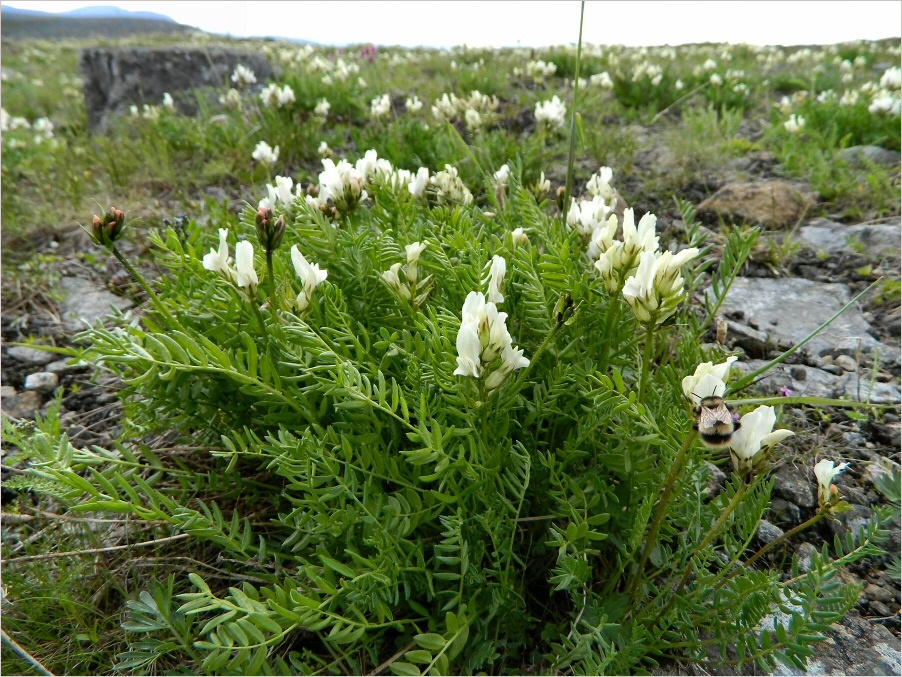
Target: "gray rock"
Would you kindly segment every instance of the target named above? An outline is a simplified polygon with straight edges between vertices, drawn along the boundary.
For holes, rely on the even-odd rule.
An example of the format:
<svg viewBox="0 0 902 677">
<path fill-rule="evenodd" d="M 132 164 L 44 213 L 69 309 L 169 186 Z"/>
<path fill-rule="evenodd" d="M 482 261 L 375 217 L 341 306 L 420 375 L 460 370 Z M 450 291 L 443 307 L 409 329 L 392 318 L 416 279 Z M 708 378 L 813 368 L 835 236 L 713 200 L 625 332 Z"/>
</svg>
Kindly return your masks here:
<svg viewBox="0 0 902 677">
<path fill-rule="evenodd" d="M 42 402 L 40 394 L 34 391 L 27 391 L 17 394 L 12 397 L 3 397 L 0 401 L 0 407 L 3 413 L 12 418 L 20 419 L 27 418 L 34 418 L 34 414 L 41 406 Z"/>
<path fill-rule="evenodd" d="M 898 474 L 902 473 L 902 467 L 897 463 L 887 458 L 880 457 L 876 461 L 867 463 L 861 474 L 861 481 L 866 485 L 874 485 L 879 478 L 884 477 L 889 478 L 894 474 Z"/>
<path fill-rule="evenodd" d="M 764 544 L 768 544 L 773 542 L 784 535 L 784 531 L 768 521 L 762 519 L 759 523 L 758 528 L 756 532 L 756 536 L 759 541 Z"/>
<path fill-rule="evenodd" d="M 111 312 L 111 306 L 123 311 L 131 308 L 134 304 L 129 300 L 113 294 L 102 287 L 87 279 L 75 277 L 65 277 L 60 282 L 60 287 L 65 294 L 65 298 L 60 305 L 60 313 L 69 328 L 73 330 L 83 329 L 83 322 L 91 324 L 97 320 L 106 318 Z"/>
<path fill-rule="evenodd" d="M 770 509 L 774 517 L 774 521 L 778 524 L 795 526 L 801 522 L 801 511 L 798 505 L 780 498 L 772 498 Z"/>
<path fill-rule="evenodd" d="M 720 494 L 726 484 L 727 478 L 726 474 L 717 466 L 710 462 L 706 462 L 707 476 L 708 482 L 707 486 L 703 491 L 703 496 L 707 499 L 713 498 Z"/>
<path fill-rule="evenodd" d="M 806 469 L 787 465 L 780 468 L 774 475 L 774 494 L 800 507 L 807 508 L 813 508 L 816 504 L 816 497 L 814 487 Z"/>
<path fill-rule="evenodd" d="M 57 360 L 46 365 L 45 370 L 46 371 L 51 373 L 63 375 L 87 369 L 90 365 L 82 361 L 80 361 L 74 364 L 69 364 L 70 358 Z"/>
<path fill-rule="evenodd" d="M 24 363 L 34 365 L 45 365 L 53 361 L 56 357 L 55 353 L 33 348 L 21 346 L 13 346 L 8 348 L 6 352 L 12 358 Z"/>
<path fill-rule="evenodd" d="M 868 401 L 874 404 L 892 404 L 902 402 L 902 392 L 898 384 L 878 382 L 872 382 L 864 375 L 841 372 L 837 376 L 823 369 L 807 366 L 778 364 L 757 380 L 755 387 L 765 394 L 774 396 L 780 393 L 780 388 L 788 388 L 792 396 L 804 396 L 834 399 L 844 398 L 856 401 Z M 737 361 L 734 366 L 744 373 L 749 373 L 767 364 L 764 360 Z M 799 380 L 802 369 L 805 373 L 804 378 Z"/>
<path fill-rule="evenodd" d="M 25 380 L 24 387 L 26 391 L 36 391 L 46 393 L 51 392 L 59 386 L 59 375 L 48 372 L 37 372 L 27 376 Z"/>
<path fill-rule="evenodd" d="M 870 508 L 862 505 L 854 504 L 850 504 L 852 510 L 836 515 L 836 519 L 827 520 L 829 527 L 834 534 L 842 536 L 849 532 L 854 536 L 874 518 L 874 511 Z M 842 494 L 842 488 L 839 493 Z"/>
<path fill-rule="evenodd" d="M 807 542 L 803 542 L 798 547 L 796 551 L 799 559 L 799 567 L 801 572 L 806 573 L 811 571 L 812 561 L 812 557 L 820 551 L 812 544 Z"/>
<path fill-rule="evenodd" d="M 771 343 L 788 348 L 802 340 L 844 306 L 852 298 L 847 285 L 836 283 L 823 283 L 800 278 L 752 278 L 738 277 L 734 282 L 721 309 L 722 313 L 733 318 L 745 318 L 745 323 L 765 333 Z M 890 359 L 897 351 L 881 343 L 870 334 L 871 329 L 857 306 L 851 306 L 802 349 L 815 356 L 846 354 L 855 355 L 858 348 L 868 353 L 878 348 L 885 359 Z"/>
<path fill-rule="evenodd" d="M 872 145 L 857 145 L 842 150 L 837 153 L 837 157 L 841 158 L 853 166 L 860 167 L 866 167 L 868 163 L 886 166 L 894 166 L 899 165 L 902 157 L 899 152 Z"/>
<path fill-rule="evenodd" d="M 79 64 L 84 83 L 83 88 L 90 129 L 95 131 L 104 129 L 111 117 L 127 112 L 130 105 L 160 105 L 164 92 L 172 95 L 180 112 L 192 114 L 196 99 L 193 95 L 181 96 L 191 90 L 208 88 L 222 92 L 232 85 L 230 77 L 236 66 L 242 64 L 254 72 L 259 87 L 272 78 L 273 70 L 265 54 L 242 52 L 220 47 L 191 48 L 185 47 L 151 48 L 147 47 L 122 47 L 118 48 L 90 48 L 82 51 Z"/>
<path fill-rule="evenodd" d="M 811 221 L 799 229 L 797 236 L 800 242 L 819 252 L 834 254 L 853 251 L 860 248 L 864 253 L 875 255 L 898 255 L 900 250 L 900 238 L 902 238 L 902 226 L 899 222 L 883 224 L 862 224 L 847 226 L 822 217 Z"/>
<path fill-rule="evenodd" d="M 872 600 L 885 603 L 891 603 L 893 600 L 893 596 L 892 592 L 882 586 L 880 586 L 873 584 L 869 584 L 864 588 L 864 593 L 869 600 Z"/>
<path fill-rule="evenodd" d="M 778 661 L 774 675 L 803 675 L 807 676 L 826 675 L 899 675 L 902 668 L 902 655 L 899 650 L 899 641 L 885 626 L 871 623 L 861 617 L 850 613 L 841 623 L 835 624 L 827 634 L 827 639 L 814 646 L 816 654 L 809 662 L 804 672 Z"/>
<path fill-rule="evenodd" d="M 858 364 L 855 359 L 847 355 L 837 355 L 834 360 L 834 364 L 839 367 L 848 372 L 858 372 Z"/>
</svg>

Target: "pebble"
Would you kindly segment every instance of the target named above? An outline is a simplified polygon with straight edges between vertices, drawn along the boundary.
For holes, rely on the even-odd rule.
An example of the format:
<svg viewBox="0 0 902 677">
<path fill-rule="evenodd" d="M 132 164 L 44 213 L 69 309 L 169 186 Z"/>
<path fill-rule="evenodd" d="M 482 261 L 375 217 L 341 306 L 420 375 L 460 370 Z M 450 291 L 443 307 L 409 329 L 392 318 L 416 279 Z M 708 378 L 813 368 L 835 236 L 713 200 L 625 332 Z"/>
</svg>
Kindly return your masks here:
<svg viewBox="0 0 902 677">
<path fill-rule="evenodd" d="M 11 357 L 17 360 L 28 364 L 37 365 L 45 365 L 53 361 L 57 357 L 55 353 L 45 351 L 33 348 L 22 346 L 12 346 L 7 349 L 7 354 Z"/>
<path fill-rule="evenodd" d="M 13 397 L 18 393 L 15 388 L 11 386 L 7 386 L 3 385 L 5 386 L 0 386 L 0 397 L 4 398 L 8 398 Z"/>
<path fill-rule="evenodd" d="M 88 364 L 82 361 L 80 361 L 74 364 L 69 364 L 69 358 L 57 360 L 46 365 L 45 371 L 56 374 L 67 374 L 75 371 L 79 371 L 88 368 Z"/>
<path fill-rule="evenodd" d="M 875 615 L 882 617 L 891 617 L 895 615 L 890 610 L 885 604 L 878 601 L 871 601 L 869 604 L 869 610 Z"/>
<path fill-rule="evenodd" d="M 847 355 L 842 354 L 836 356 L 834 359 L 834 364 L 844 370 L 851 372 L 856 372 L 858 369 L 858 365 L 855 359 Z"/>
<path fill-rule="evenodd" d="M 756 534 L 758 540 L 766 544 L 772 543 L 785 534 L 784 531 L 766 520 L 760 520 Z"/>
<path fill-rule="evenodd" d="M 811 572 L 812 556 L 818 553 L 819 551 L 812 543 L 804 542 L 797 547 L 797 553 L 799 560 L 799 567 L 801 572 L 806 573 Z"/>
<path fill-rule="evenodd" d="M 59 377 L 57 374 L 48 372 L 39 372 L 28 375 L 25 380 L 24 388 L 29 391 L 50 392 L 57 388 L 59 384 Z"/>
<path fill-rule="evenodd" d="M 888 603 L 892 602 L 893 596 L 891 592 L 885 588 L 871 583 L 865 587 L 864 592 L 868 599 L 879 602 Z"/>
</svg>

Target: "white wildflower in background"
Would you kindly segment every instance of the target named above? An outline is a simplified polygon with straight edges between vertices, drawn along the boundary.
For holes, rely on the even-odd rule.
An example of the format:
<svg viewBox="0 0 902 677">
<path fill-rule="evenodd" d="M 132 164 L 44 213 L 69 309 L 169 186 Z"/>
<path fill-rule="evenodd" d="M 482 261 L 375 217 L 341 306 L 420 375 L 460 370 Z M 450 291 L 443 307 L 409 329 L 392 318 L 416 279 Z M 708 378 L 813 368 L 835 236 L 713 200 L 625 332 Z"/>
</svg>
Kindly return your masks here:
<svg viewBox="0 0 902 677">
<path fill-rule="evenodd" d="M 248 86 L 257 82 L 256 77 L 253 71 L 241 64 L 238 64 L 231 75 L 231 80 L 239 89 L 248 87 Z"/>
<path fill-rule="evenodd" d="M 319 176 L 319 200 L 323 205 L 330 199 L 337 211 L 343 214 L 349 213 L 368 197 L 367 192 L 363 189 L 365 182 L 365 178 L 355 167 L 345 160 L 341 160 L 338 164 L 327 158 L 322 160 L 324 169 Z"/>
<path fill-rule="evenodd" d="M 723 84 L 723 79 L 716 73 L 712 73 L 709 79 L 710 84 L 714 86 L 719 86 Z"/>
<path fill-rule="evenodd" d="M 819 505 L 823 507 L 833 504 L 833 494 L 834 490 L 832 483 L 835 477 L 844 469 L 849 466 L 847 462 L 834 467 L 833 460 L 823 459 L 814 466 L 814 471 L 818 484 L 817 492 Z"/>
<path fill-rule="evenodd" d="M 421 196 L 425 193 L 426 189 L 430 182 L 429 172 L 428 168 L 420 167 L 415 175 L 412 175 L 411 179 L 408 185 L 408 190 L 411 195 L 415 197 Z"/>
<path fill-rule="evenodd" d="M 52 139 L 54 135 L 53 131 L 54 127 L 51 121 L 45 117 L 40 117 L 34 121 L 31 127 L 36 134 L 34 138 L 35 143 L 39 144 L 46 140 Z"/>
<path fill-rule="evenodd" d="M 793 114 L 784 123 L 784 128 L 789 132 L 793 134 L 798 133 L 805 125 L 805 121 L 804 117 Z"/>
<path fill-rule="evenodd" d="M 236 89 L 230 88 L 225 95 L 221 95 L 219 98 L 219 103 L 228 108 L 237 110 L 241 108 L 242 102 L 240 92 Z"/>
<path fill-rule="evenodd" d="M 508 188 L 510 177 L 510 167 L 506 162 L 493 174 L 493 178 L 496 185 L 503 188 Z"/>
<path fill-rule="evenodd" d="M 898 67 L 891 67 L 884 72 L 879 82 L 880 88 L 891 89 L 902 89 L 902 68 Z"/>
<path fill-rule="evenodd" d="M 406 99 L 405 105 L 407 112 L 411 113 L 415 113 L 419 111 L 423 108 L 423 102 L 415 95 Z"/>
<path fill-rule="evenodd" d="M 279 146 L 272 147 L 264 141 L 260 141 L 256 146 L 252 154 L 252 158 L 262 164 L 269 165 L 273 165 L 278 160 L 279 152 Z"/>
<path fill-rule="evenodd" d="M 162 100 L 162 107 L 170 111 L 174 111 L 175 107 L 173 98 L 168 92 L 164 92 Z"/>
<path fill-rule="evenodd" d="M 479 112 L 474 109 L 468 108 L 464 114 L 464 119 L 466 128 L 471 131 L 478 130 L 482 125 L 482 118 Z"/>
<path fill-rule="evenodd" d="M 489 269 L 487 276 L 482 280 L 482 284 L 487 284 L 487 300 L 498 305 L 504 301 L 503 291 L 504 285 L 504 277 L 506 273 L 506 261 L 502 256 L 495 255 L 487 266 Z"/>
<path fill-rule="evenodd" d="M 332 154 L 332 150 L 328 145 L 326 141 L 321 141 L 318 147 L 317 151 L 320 157 L 323 158 L 330 157 Z"/>
<path fill-rule="evenodd" d="M 613 174 L 613 169 L 606 166 L 601 166 L 599 171 L 592 175 L 586 184 L 587 191 L 593 196 L 601 197 L 605 200 L 616 200 L 615 192 L 612 184 Z"/>
<path fill-rule="evenodd" d="M 606 71 L 601 73 L 595 74 L 589 77 L 589 84 L 598 86 L 604 89 L 613 89 L 613 82 L 608 72 Z"/>
<path fill-rule="evenodd" d="M 379 118 L 387 116 L 391 110 L 391 102 L 388 94 L 383 94 L 383 95 L 376 97 L 371 101 L 370 108 L 370 116 L 373 118 Z"/>
<path fill-rule="evenodd" d="M 314 114 L 320 117 L 327 117 L 331 106 L 328 100 L 324 98 L 318 99 L 318 101 L 314 109 Z"/>
<path fill-rule="evenodd" d="M 211 248 L 210 252 L 203 257 L 203 267 L 207 270 L 220 273 L 230 280 L 234 278 L 235 273 L 229 265 L 230 261 L 227 239 L 229 231 L 226 229 L 219 229 L 219 246 L 218 250 Z"/>
<path fill-rule="evenodd" d="M 776 420 L 776 415 L 773 406 L 762 405 L 741 417 L 739 429 L 734 432 L 730 441 L 730 453 L 735 471 L 754 469 L 757 455 L 795 433 L 785 429 L 773 430 Z"/>
<path fill-rule="evenodd" d="M 529 186 L 529 188 L 535 196 L 538 201 L 540 201 L 545 198 L 551 189 L 551 181 L 545 177 L 544 171 L 542 171 L 538 180 Z"/>
<path fill-rule="evenodd" d="M 328 271 L 324 269 L 321 270 L 317 264 L 311 264 L 298 249 L 297 245 L 293 245 L 290 251 L 291 259 L 297 276 L 301 279 L 302 285 L 302 291 L 297 295 L 296 302 L 299 311 L 302 312 L 306 310 L 312 300 L 315 289 L 328 277 Z"/>
<path fill-rule="evenodd" d="M 270 84 L 261 91 L 259 96 L 264 105 L 271 108 L 280 107 L 278 108 L 289 106 L 295 102 L 295 95 L 291 87 L 287 85 L 280 87 L 275 84 Z"/>
<path fill-rule="evenodd" d="M 702 363 L 697 366 L 693 375 L 684 377 L 681 384 L 684 396 L 696 406 L 700 404 L 702 398 L 712 396 L 723 396 L 726 389 L 726 379 L 729 374 L 731 366 L 739 357 L 730 355 L 725 362 L 716 365 L 711 362 Z"/>
<path fill-rule="evenodd" d="M 254 258 L 253 245 L 248 241 L 244 240 L 236 244 L 235 265 L 235 282 L 240 287 L 247 288 L 252 294 L 258 283 L 258 279 L 254 266 Z"/>
<path fill-rule="evenodd" d="M 537 84 L 543 83 L 546 78 L 555 75 L 557 68 L 553 62 L 547 62 L 540 60 L 535 61 L 530 61 L 526 66 L 526 74 Z"/>
<path fill-rule="evenodd" d="M 279 176 L 275 176 L 275 185 L 266 185 L 268 196 L 260 200 L 258 204 L 258 208 L 274 209 L 280 203 L 286 206 L 292 205 L 295 195 L 292 193 L 293 181 L 291 177 Z"/>
<path fill-rule="evenodd" d="M 447 163 L 444 170 L 437 173 L 429 179 L 429 183 L 439 204 L 450 206 L 461 204 L 467 206 L 473 203 L 473 197 L 471 193 L 459 178 L 457 169 Z"/>
<path fill-rule="evenodd" d="M 563 128 L 566 116 L 566 107 L 556 94 L 551 100 L 542 102 L 537 102 L 534 115 L 538 124 L 544 125 L 551 130 L 555 131 Z"/>
<path fill-rule="evenodd" d="M 507 314 L 499 311 L 494 303 L 486 301 L 482 292 L 469 292 L 462 309 L 462 321 L 457 337 L 456 345 L 458 353 L 456 375 L 485 378 L 486 390 L 492 391 L 501 385 L 506 377 L 516 369 L 524 368 L 529 365 L 529 360 L 523 356 L 523 350 L 515 348 L 512 344 L 512 339 L 505 325 Z"/>
</svg>

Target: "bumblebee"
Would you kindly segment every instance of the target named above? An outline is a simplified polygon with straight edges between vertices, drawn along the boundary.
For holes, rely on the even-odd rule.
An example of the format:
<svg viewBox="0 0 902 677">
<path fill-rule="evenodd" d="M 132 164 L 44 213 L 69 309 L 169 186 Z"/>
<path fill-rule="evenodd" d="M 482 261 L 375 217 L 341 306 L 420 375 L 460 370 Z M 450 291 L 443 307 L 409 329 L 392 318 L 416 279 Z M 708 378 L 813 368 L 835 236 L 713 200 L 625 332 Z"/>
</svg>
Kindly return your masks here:
<svg viewBox="0 0 902 677">
<path fill-rule="evenodd" d="M 721 396 L 712 395 L 702 398 L 694 411 L 697 417 L 697 421 L 693 426 L 698 432 L 703 443 L 707 446 L 713 448 L 724 448 L 729 446 L 733 433 L 740 428 L 740 423 L 733 418 L 732 409 Z"/>
</svg>

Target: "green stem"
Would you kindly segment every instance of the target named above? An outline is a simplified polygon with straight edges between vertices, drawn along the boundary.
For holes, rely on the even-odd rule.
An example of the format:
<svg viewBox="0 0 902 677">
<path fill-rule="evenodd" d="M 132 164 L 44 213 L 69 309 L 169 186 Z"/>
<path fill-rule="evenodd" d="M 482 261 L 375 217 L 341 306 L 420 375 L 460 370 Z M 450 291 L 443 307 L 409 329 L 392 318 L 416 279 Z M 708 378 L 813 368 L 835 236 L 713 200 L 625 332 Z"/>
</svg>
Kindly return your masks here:
<svg viewBox="0 0 902 677">
<path fill-rule="evenodd" d="M 259 324 L 263 335 L 267 342 L 269 338 L 268 333 L 263 316 L 256 300 L 256 294 L 255 290 L 248 289 L 248 296 L 250 304 L 254 312 Z"/>
<path fill-rule="evenodd" d="M 743 564 L 746 569 L 755 561 L 775 547 L 800 532 L 812 526 L 829 514 L 825 511 L 820 511 L 812 517 L 812 518 L 788 531 L 770 543 L 765 545 L 760 549 L 748 560 Z M 721 586 L 727 580 L 721 581 Z"/>
<path fill-rule="evenodd" d="M 172 312 L 167 310 L 159 298 L 145 280 L 140 274 L 121 253 L 114 244 L 109 248 L 114 256 L 126 269 L 129 274 L 135 279 L 145 292 L 164 322 L 167 318 L 172 316 Z"/>
<path fill-rule="evenodd" d="M 645 398 L 647 391 L 647 385 L 650 369 L 654 339 L 655 322 L 652 320 L 646 325 L 646 337 L 638 397 L 638 402 L 644 404 Z"/>
<path fill-rule="evenodd" d="M 620 306 L 619 290 L 610 296 L 610 302 L 606 313 L 605 328 L 603 343 L 601 347 L 600 368 L 600 373 L 607 374 L 609 362 L 610 350 L 611 346 L 614 341 L 613 334 L 613 329 L 619 316 Z"/>
<path fill-rule="evenodd" d="M 268 284 L 269 300 L 270 306 L 275 313 L 275 282 L 273 268 L 273 252 L 267 248 L 265 251 L 266 259 Z"/>
<path fill-rule="evenodd" d="M 647 534 L 643 550 L 628 589 L 631 600 L 634 596 L 637 584 L 646 563 L 655 543 L 657 535 L 663 520 L 678 475 L 681 471 L 687 454 L 695 439 L 696 431 L 692 430 L 685 438 L 677 455 L 672 464 L 670 472 L 665 481 L 648 534 Z"/>
<path fill-rule="evenodd" d="M 574 78 L 574 88 L 570 127 L 570 134 L 568 154 L 568 167 L 565 184 L 564 202 L 562 208 L 562 227 L 566 232 L 567 226 L 567 214 L 569 210 L 573 183 L 577 129 L 577 99 L 581 61 L 581 50 L 585 0 L 581 4 L 579 36 L 577 46 L 576 62 Z"/>
</svg>

